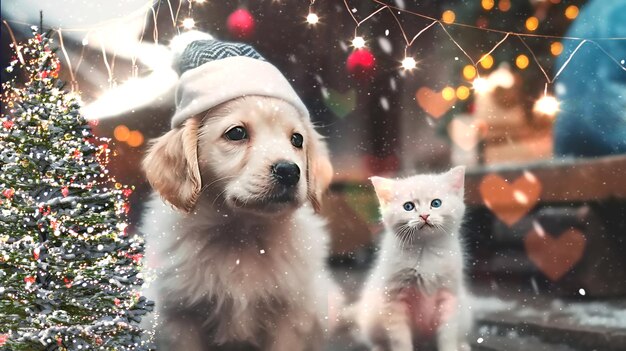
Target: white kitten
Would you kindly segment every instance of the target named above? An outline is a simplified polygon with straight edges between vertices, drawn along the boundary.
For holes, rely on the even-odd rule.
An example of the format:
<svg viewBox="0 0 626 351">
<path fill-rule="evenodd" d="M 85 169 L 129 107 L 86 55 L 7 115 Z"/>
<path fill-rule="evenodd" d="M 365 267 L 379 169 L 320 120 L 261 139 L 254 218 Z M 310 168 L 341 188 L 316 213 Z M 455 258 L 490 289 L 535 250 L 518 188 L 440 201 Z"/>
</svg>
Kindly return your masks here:
<svg viewBox="0 0 626 351">
<path fill-rule="evenodd" d="M 464 188 L 464 167 L 456 167 L 446 173 L 434 175 L 419 175 L 395 180 L 376 177 L 371 178 L 379 200 L 385 231 L 376 265 L 366 283 L 360 300 L 352 311 L 358 330 L 365 342 L 375 350 L 412 351 L 414 345 L 435 342 L 439 351 L 470 350 L 466 341 L 471 325 L 471 318 L 463 275 L 463 253 L 459 233 L 465 209 L 463 198 Z"/>
</svg>

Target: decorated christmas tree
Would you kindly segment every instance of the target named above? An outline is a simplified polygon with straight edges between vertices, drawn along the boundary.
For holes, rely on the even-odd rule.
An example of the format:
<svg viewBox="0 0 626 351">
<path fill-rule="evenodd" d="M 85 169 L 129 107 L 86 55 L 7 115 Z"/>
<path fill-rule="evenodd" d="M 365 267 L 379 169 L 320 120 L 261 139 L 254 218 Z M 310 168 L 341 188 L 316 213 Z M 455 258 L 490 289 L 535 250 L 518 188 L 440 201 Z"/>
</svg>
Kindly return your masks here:
<svg viewBox="0 0 626 351">
<path fill-rule="evenodd" d="M 140 294 L 143 242 L 139 237 L 126 234 L 125 214 L 130 209 L 126 199 L 133 190 L 115 182 L 105 168 L 109 153 L 106 141 L 95 137 L 90 126 L 79 112 L 80 104 L 77 96 L 64 90 L 63 84 L 59 79 L 60 63 L 52 47 L 52 40 L 45 35 L 35 32 L 34 38 L 14 48 L 15 57 L 7 71 L 17 76 L 3 84 L 3 111 L 0 127 L 0 350 L 142 350 L 150 347 L 138 322 L 153 306 Z"/>
</svg>

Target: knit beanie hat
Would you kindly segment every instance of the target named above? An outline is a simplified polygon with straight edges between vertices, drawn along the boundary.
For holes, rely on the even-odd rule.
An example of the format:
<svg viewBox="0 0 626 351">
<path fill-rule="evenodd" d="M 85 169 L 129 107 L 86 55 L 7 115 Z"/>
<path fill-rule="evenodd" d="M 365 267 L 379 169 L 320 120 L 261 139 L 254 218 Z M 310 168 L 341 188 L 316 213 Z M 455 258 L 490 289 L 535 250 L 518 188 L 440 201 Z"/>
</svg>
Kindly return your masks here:
<svg viewBox="0 0 626 351">
<path fill-rule="evenodd" d="M 236 98 L 253 95 L 279 98 L 294 106 L 299 112 L 303 118 L 309 118 L 309 112 L 290 84 L 277 68 L 268 62 L 252 47 L 247 44 L 224 42 L 213 39 L 209 34 L 194 32 L 186 37 L 195 39 L 186 42 L 184 47 L 180 48 L 174 61 L 174 65 L 180 76 L 176 89 L 176 111 L 171 122 L 172 129 L 179 126 L 188 118 L 199 113 Z M 177 51 L 172 43 L 173 51 Z"/>
</svg>

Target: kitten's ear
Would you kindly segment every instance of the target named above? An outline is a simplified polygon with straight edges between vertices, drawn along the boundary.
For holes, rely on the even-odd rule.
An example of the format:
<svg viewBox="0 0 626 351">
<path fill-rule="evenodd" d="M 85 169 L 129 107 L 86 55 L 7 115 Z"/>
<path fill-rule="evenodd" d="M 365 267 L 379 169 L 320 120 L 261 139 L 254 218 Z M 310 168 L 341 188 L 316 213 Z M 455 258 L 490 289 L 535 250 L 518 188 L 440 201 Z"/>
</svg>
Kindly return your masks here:
<svg viewBox="0 0 626 351">
<path fill-rule="evenodd" d="M 382 177 L 374 176 L 369 178 L 373 185 L 378 198 L 381 204 L 386 204 L 390 202 L 392 198 L 393 194 L 393 186 L 394 180 L 385 178 Z"/>
<path fill-rule="evenodd" d="M 453 190 L 463 194 L 464 188 L 465 170 L 465 166 L 457 166 L 448 171 L 447 174 L 450 181 L 451 186 Z"/>
</svg>

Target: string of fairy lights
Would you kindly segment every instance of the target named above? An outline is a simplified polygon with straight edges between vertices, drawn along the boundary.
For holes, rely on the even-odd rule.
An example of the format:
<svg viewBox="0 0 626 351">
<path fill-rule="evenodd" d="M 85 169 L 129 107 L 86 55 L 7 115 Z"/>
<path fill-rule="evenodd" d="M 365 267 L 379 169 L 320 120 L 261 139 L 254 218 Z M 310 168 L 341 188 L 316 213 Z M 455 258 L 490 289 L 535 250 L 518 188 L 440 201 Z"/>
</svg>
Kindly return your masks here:
<svg viewBox="0 0 626 351">
<path fill-rule="evenodd" d="M 535 34 L 540 25 L 538 16 L 530 16 L 525 21 L 526 32 L 505 31 L 457 22 L 455 12 L 449 9 L 442 12 L 441 17 L 437 18 L 396 6 L 380 0 L 367 0 L 377 8 L 361 19 L 356 17 L 357 9 L 350 6 L 348 0 L 343 0 L 345 9 L 355 23 L 354 36 L 350 42 L 355 51 L 367 47 L 367 38 L 359 32 L 360 27 L 377 16 L 387 12 L 392 16 L 405 42 L 404 56 L 399 62 L 399 69 L 406 71 L 419 69 L 419 59 L 410 55 L 410 48 L 421 35 L 434 28 L 442 30 L 453 44 L 462 52 L 469 62 L 462 70 L 462 76 L 470 82 L 475 94 L 484 94 L 490 89 L 486 79 L 480 76 L 479 68 L 488 69 L 494 65 L 494 59 L 492 55 L 503 43 L 512 38 L 517 38 L 528 52 L 517 55 L 514 65 L 521 70 L 527 69 L 532 64 L 537 66 L 545 78 L 544 94 L 535 102 L 534 111 L 553 117 L 559 110 L 559 101 L 549 93 L 549 86 L 553 84 L 582 46 L 587 45 L 595 46 L 622 70 L 626 72 L 626 64 L 623 60 L 619 61 L 604 49 L 600 42 L 620 40 L 626 40 L 622 37 L 602 38 L 586 38 Z M 501 34 L 502 38 L 489 50 L 477 59 L 473 58 L 448 30 L 450 27 L 463 28 Z M 563 40 L 576 40 L 578 44 L 554 75 L 549 77 L 548 71 L 539 61 L 536 54 L 525 41 L 529 38 L 551 40 L 550 51 L 554 57 L 563 53 Z M 167 6 L 173 26 L 177 32 L 196 29 L 196 22 L 194 18 L 194 7 L 203 5 L 207 0 L 180 0 L 176 8 L 167 0 Z M 75 79 L 78 68 L 83 59 L 84 50 L 82 50 L 77 65 L 73 68 L 62 38 L 64 32 L 86 32 L 83 42 L 84 46 L 88 45 L 88 37 L 96 28 L 59 28 L 55 30 L 60 39 L 60 44 L 71 75 L 72 90 L 78 90 L 78 84 Z M 155 7 L 153 0 L 148 0 L 145 6 L 125 18 L 143 16 L 144 23 L 137 45 L 141 45 L 145 34 L 148 16 L 152 15 L 154 23 L 153 38 L 155 43 L 160 42 L 156 20 L 161 9 L 160 0 Z M 418 17 L 430 22 L 412 36 L 399 19 L 399 15 Z M 501 13 L 511 10 L 511 0 L 484 0 L 480 0 L 482 8 L 487 11 L 497 8 Z M 305 17 L 306 22 L 313 28 L 323 20 L 323 16 L 315 12 L 316 0 L 309 0 L 308 12 Z M 108 74 L 110 88 L 115 84 L 113 69 L 115 64 L 116 52 L 108 59 L 103 44 L 103 61 Z M 576 19 L 580 9 L 575 5 L 569 5 L 564 11 L 564 16 L 570 21 Z M 137 57 L 133 54 L 131 78 L 138 77 Z M 464 98 L 469 97 L 469 91 L 466 86 L 461 93 Z M 544 0 L 557 3 L 562 0 Z M 11 33 L 8 22 L 3 21 Z M 450 95 L 444 88 L 443 95 Z M 18 45 L 11 34 L 15 45 Z"/>
<path fill-rule="evenodd" d="M 431 28 L 436 27 L 442 29 L 452 42 L 465 56 L 471 63 L 463 68 L 463 77 L 469 80 L 473 79 L 472 86 L 476 94 L 481 94 L 487 92 L 489 88 L 486 78 L 480 77 L 478 66 L 488 69 L 492 67 L 494 63 L 492 53 L 509 38 L 517 37 L 528 51 L 531 59 L 526 54 L 521 54 L 516 57 L 515 64 L 520 69 L 526 69 L 532 60 L 542 72 L 546 81 L 543 95 L 536 101 L 533 108 L 535 112 L 549 116 L 554 116 L 559 110 L 559 101 L 553 96 L 548 93 L 548 86 L 553 84 L 579 50 L 585 44 L 594 45 L 618 66 L 621 70 L 626 71 L 626 65 L 623 60 L 619 61 L 605 50 L 597 41 L 620 40 L 626 40 L 626 38 L 585 38 L 545 35 L 532 33 L 539 28 L 539 19 L 535 16 L 531 16 L 525 20 L 525 26 L 529 33 L 523 33 L 498 30 L 480 26 L 476 26 L 455 22 L 456 14 L 451 10 L 445 10 L 439 19 L 392 5 L 379 0 L 368 0 L 379 7 L 359 21 L 355 15 L 358 9 L 350 7 L 347 0 L 343 0 L 346 10 L 355 23 L 355 34 L 351 45 L 357 50 L 366 47 L 366 39 L 358 33 L 359 27 L 376 16 L 384 12 L 391 14 L 406 43 L 404 58 L 400 61 L 402 69 L 408 71 L 418 68 L 418 61 L 413 57 L 408 55 L 409 49 L 416 39 Z M 446 27 L 455 26 L 480 30 L 493 33 L 499 33 L 504 36 L 484 55 L 475 61 L 450 33 Z M 563 52 L 563 45 L 560 40 L 575 40 L 579 43 L 562 65 L 554 76 L 550 77 L 547 71 L 539 61 L 535 53 L 526 42 L 524 38 L 528 37 L 554 40 L 550 46 L 551 55 L 558 56 Z M 407 32 L 398 17 L 399 14 L 409 15 L 432 21 L 409 39 Z M 315 25 L 320 21 L 320 17 L 314 12 L 315 0 L 310 0 L 309 12 L 306 18 L 309 25 Z M 579 7 L 570 4 L 563 13 L 568 20 L 573 20 L 579 15 Z M 499 0 L 498 9 L 503 12 L 510 10 L 511 6 L 510 0 Z M 495 5 L 495 0 L 481 0 L 481 6 L 486 11 L 492 10 Z M 444 89 L 443 93 L 444 99 L 448 95 Z M 557 3 L 561 0 L 550 0 Z"/>
</svg>

